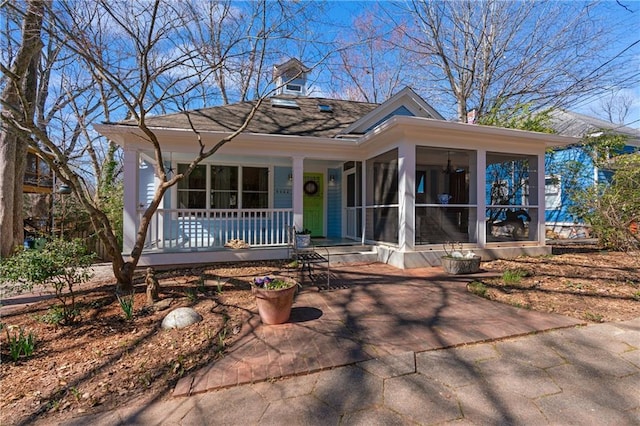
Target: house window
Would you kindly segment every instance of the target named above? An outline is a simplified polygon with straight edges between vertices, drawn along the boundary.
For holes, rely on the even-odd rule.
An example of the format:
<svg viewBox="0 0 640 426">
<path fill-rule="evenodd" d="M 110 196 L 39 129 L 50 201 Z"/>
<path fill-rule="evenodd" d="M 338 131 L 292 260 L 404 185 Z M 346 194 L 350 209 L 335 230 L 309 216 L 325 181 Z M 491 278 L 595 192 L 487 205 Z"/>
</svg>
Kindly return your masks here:
<svg viewBox="0 0 640 426">
<path fill-rule="evenodd" d="M 561 178 L 558 176 L 545 176 L 545 205 L 546 209 L 551 210 L 555 210 L 560 209 L 562 204 L 561 193 Z"/>
<path fill-rule="evenodd" d="M 179 181 L 177 189 L 178 197 L 178 208 L 202 209 L 206 208 L 206 165 L 197 165 L 188 177 Z M 185 172 L 188 168 L 188 164 L 178 164 L 178 173 L 181 174 Z"/>
<path fill-rule="evenodd" d="M 211 177 L 211 208 L 216 209 L 233 209 L 238 208 L 238 167 L 232 166 L 212 166 Z"/>
<path fill-rule="evenodd" d="M 302 86 L 297 84 L 287 84 L 285 88 L 289 91 L 297 92 L 301 92 L 302 88 Z"/>
<path fill-rule="evenodd" d="M 191 209 L 204 209 L 208 206 L 212 209 L 265 209 L 269 207 L 269 171 L 267 167 L 253 167 L 208 165 L 198 165 L 187 179 L 184 179 L 178 183 L 178 208 Z M 185 164 L 178 164 L 178 173 L 183 173 L 189 166 Z M 207 168 L 209 168 L 210 176 L 207 181 Z"/>
<path fill-rule="evenodd" d="M 242 204 L 243 208 L 259 209 L 264 208 L 268 208 L 268 169 L 263 167 L 242 167 Z"/>
<path fill-rule="evenodd" d="M 49 188 L 53 188 L 53 175 L 49 167 L 48 163 L 36 155 L 35 153 L 29 152 L 27 155 L 25 172 L 23 182 L 24 185 L 30 187 Z M 31 192 L 34 188 L 33 189 L 24 192 Z"/>
<path fill-rule="evenodd" d="M 38 159 L 36 155 L 31 153 L 27 153 L 27 158 L 24 181 L 25 184 L 29 185 L 38 186 Z"/>
</svg>

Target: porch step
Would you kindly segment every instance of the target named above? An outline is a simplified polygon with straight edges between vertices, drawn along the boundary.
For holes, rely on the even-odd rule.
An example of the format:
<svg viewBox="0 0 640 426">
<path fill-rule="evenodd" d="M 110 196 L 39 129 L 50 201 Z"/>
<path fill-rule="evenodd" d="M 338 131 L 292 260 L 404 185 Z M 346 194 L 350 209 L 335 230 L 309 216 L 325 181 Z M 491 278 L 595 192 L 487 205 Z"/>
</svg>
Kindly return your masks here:
<svg viewBox="0 0 640 426">
<path fill-rule="evenodd" d="M 323 254 L 328 251 L 330 258 L 331 264 L 346 263 L 354 263 L 373 262 L 377 261 L 377 252 L 375 246 L 369 245 L 357 245 L 353 246 L 342 246 L 320 247 L 316 247 L 319 253 Z"/>
</svg>

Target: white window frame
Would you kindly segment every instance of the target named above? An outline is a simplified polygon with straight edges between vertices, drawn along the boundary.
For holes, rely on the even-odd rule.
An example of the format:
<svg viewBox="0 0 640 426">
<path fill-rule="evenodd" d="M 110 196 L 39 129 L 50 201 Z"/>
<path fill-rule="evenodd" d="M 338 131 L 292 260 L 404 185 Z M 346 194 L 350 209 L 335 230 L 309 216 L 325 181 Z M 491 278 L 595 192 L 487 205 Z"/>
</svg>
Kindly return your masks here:
<svg viewBox="0 0 640 426">
<path fill-rule="evenodd" d="M 236 207 L 232 207 L 231 209 L 240 209 L 244 208 L 242 199 L 243 195 L 243 168 L 246 167 L 267 169 L 268 180 L 267 187 L 267 205 L 264 209 L 271 209 L 273 204 L 273 183 L 272 179 L 273 175 L 273 166 L 262 164 L 248 164 L 244 165 L 240 164 L 214 164 L 209 163 L 201 165 L 206 166 L 206 201 L 205 208 L 208 210 L 229 210 L 227 209 L 211 208 L 211 197 L 213 189 L 211 183 L 211 172 L 213 167 L 234 167 L 238 169 L 238 187 L 235 192 L 237 195 Z M 174 188 L 173 196 L 175 200 L 175 208 L 180 208 L 178 205 L 178 191 L 177 184 Z M 183 164 L 188 165 L 188 163 L 180 163 L 178 160 L 175 164 L 176 171 L 179 164 Z M 189 191 L 189 189 L 183 189 L 180 191 Z"/>
<path fill-rule="evenodd" d="M 547 175 L 545 178 L 545 210 L 559 210 L 562 206 L 562 183 L 561 176 L 551 175 Z M 554 180 L 557 182 L 551 183 L 546 183 L 550 180 Z"/>
</svg>

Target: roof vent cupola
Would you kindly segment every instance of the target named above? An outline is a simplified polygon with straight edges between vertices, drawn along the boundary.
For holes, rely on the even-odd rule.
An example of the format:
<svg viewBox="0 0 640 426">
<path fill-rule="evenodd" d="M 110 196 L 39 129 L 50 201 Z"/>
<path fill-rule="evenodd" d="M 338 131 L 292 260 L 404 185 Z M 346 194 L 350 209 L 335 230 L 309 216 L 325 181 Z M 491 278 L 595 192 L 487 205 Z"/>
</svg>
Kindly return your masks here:
<svg viewBox="0 0 640 426">
<path fill-rule="evenodd" d="M 311 69 L 303 65 L 298 59 L 293 58 L 282 64 L 274 66 L 274 76 L 276 87 L 276 95 L 307 96 L 307 75 L 310 70 Z"/>
</svg>

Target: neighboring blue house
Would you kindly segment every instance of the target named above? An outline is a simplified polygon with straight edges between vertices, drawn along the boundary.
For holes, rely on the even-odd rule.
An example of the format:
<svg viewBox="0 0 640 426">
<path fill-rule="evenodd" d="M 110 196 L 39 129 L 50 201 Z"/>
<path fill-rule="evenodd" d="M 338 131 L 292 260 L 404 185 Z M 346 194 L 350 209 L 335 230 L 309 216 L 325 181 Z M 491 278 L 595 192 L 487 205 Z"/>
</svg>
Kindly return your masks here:
<svg viewBox="0 0 640 426">
<path fill-rule="evenodd" d="M 568 186 L 583 188 L 605 181 L 609 181 L 612 175 L 610 170 L 600 169 L 595 166 L 591 158 L 582 145 L 572 145 L 558 149 L 547 155 L 546 163 L 545 188 L 545 215 L 547 234 L 552 238 L 567 238 L 590 237 L 589 228 L 579 217 L 575 217 L 571 212 L 572 203 L 568 195 Z M 628 137 L 623 153 L 630 153 L 640 150 L 640 130 L 616 125 L 606 121 L 572 112 L 559 110 L 552 113 L 552 128 L 561 135 L 579 138 L 587 136 L 597 136 L 603 132 L 614 132 Z"/>
</svg>

